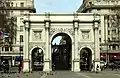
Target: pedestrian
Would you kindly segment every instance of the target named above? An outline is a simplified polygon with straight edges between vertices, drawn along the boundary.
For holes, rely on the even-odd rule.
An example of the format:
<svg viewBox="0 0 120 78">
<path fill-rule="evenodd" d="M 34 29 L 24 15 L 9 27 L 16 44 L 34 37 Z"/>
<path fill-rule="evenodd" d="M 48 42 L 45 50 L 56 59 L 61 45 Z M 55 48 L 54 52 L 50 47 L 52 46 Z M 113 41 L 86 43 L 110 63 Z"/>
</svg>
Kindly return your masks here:
<svg viewBox="0 0 120 78">
<path fill-rule="evenodd" d="M 55 69 L 55 64 L 53 62 L 52 66 L 53 72 Z"/>
<path fill-rule="evenodd" d="M 99 65 L 97 63 L 96 72 L 97 74 L 99 71 Z"/>
<path fill-rule="evenodd" d="M 90 72 L 94 71 L 93 70 L 93 63 L 92 63 L 90 68 Z"/>
<path fill-rule="evenodd" d="M 112 67 L 112 72 L 114 70 L 115 64 L 113 62 Z"/>
<path fill-rule="evenodd" d="M 21 68 L 21 63 L 19 61 L 18 70 L 20 74 Z"/>
</svg>

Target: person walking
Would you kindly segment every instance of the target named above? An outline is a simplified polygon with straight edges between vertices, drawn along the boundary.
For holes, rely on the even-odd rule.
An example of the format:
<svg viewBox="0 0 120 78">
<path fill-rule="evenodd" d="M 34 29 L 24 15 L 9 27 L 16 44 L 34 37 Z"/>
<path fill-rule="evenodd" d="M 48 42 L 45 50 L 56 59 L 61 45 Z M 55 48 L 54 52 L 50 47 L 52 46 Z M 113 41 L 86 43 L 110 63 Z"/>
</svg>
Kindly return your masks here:
<svg viewBox="0 0 120 78">
<path fill-rule="evenodd" d="M 21 71 L 21 62 L 19 62 L 18 69 L 19 74 Z"/>
<path fill-rule="evenodd" d="M 97 74 L 99 71 L 99 65 L 97 63 L 96 72 Z"/>
<path fill-rule="evenodd" d="M 90 67 L 90 72 L 94 71 L 93 70 L 93 62 Z"/>
</svg>

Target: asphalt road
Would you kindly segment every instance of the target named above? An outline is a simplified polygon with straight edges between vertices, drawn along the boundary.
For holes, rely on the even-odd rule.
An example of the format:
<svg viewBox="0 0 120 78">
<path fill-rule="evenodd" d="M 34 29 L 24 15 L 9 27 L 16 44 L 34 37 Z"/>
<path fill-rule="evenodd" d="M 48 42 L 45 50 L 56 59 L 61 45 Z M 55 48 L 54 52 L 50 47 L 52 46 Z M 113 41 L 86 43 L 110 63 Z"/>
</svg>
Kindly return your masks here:
<svg viewBox="0 0 120 78">
<path fill-rule="evenodd" d="M 82 72 L 78 72 L 74 73 L 76 72 L 64 71 L 59 71 L 53 72 L 56 74 L 52 75 L 47 75 L 47 77 L 45 78 L 120 78 L 120 70 L 115 71 L 117 70 L 112 71 L 110 70 L 106 70 L 98 73 L 92 72 L 93 73 L 89 72 L 84 72 L 86 71 Z"/>
<path fill-rule="evenodd" d="M 120 69 L 116 71 L 117 70 L 111 71 L 111 69 L 106 69 L 108 70 L 105 70 L 101 72 L 97 73 L 93 72 L 92 73 L 87 71 L 88 72 L 84 71 L 78 72 L 64 71 L 55 71 L 48 73 L 41 72 L 39 71 L 35 71 L 31 73 L 19 73 L 21 74 L 17 73 L 12 73 L 8 74 L 6 73 L 2 73 L 0 74 L 0 78 L 120 78 Z"/>
</svg>

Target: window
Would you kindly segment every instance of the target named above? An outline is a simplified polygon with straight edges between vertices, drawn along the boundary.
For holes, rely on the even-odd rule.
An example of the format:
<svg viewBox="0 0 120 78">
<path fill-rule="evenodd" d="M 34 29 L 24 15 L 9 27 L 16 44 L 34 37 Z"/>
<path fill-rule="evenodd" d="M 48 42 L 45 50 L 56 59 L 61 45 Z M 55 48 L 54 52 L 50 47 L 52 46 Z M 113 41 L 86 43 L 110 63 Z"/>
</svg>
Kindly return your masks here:
<svg viewBox="0 0 120 78">
<path fill-rule="evenodd" d="M 20 31 L 23 31 L 23 26 L 20 26 Z"/>
<path fill-rule="evenodd" d="M 108 38 L 108 41 L 110 41 L 110 38 Z"/>
<path fill-rule="evenodd" d="M 108 29 L 110 26 L 108 22 L 108 24 Z"/>
<path fill-rule="evenodd" d="M 99 42 L 101 42 L 101 38 L 99 38 Z"/>
<path fill-rule="evenodd" d="M 2 51 L 4 51 L 4 47 L 2 47 Z"/>
<path fill-rule="evenodd" d="M 101 35 L 101 30 L 99 30 L 99 35 Z"/>
<path fill-rule="evenodd" d="M 12 47 L 10 47 L 10 51 L 12 51 Z"/>
<path fill-rule="evenodd" d="M 23 51 L 23 47 L 20 47 L 20 51 Z"/>
<path fill-rule="evenodd" d="M 11 2 L 11 7 L 13 7 L 13 2 Z"/>
<path fill-rule="evenodd" d="M 116 50 L 116 45 L 111 46 L 113 47 L 113 50 Z"/>
<path fill-rule="evenodd" d="M 9 7 L 10 6 L 10 2 L 6 2 L 6 6 Z"/>
<path fill-rule="evenodd" d="M 11 11 L 11 16 L 13 16 L 13 11 Z"/>
<path fill-rule="evenodd" d="M 108 35 L 110 35 L 110 31 L 108 29 Z"/>
<path fill-rule="evenodd" d="M 23 42 L 23 35 L 20 35 L 20 42 Z"/>
<path fill-rule="evenodd" d="M 20 7 L 24 7 L 24 3 L 22 1 L 20 4 Z"/>
<path fill-rule="evenodd" d="M 9 51 L 9 47 L 7 45 L 5 48 L 5 51 Z"/>
</svg>

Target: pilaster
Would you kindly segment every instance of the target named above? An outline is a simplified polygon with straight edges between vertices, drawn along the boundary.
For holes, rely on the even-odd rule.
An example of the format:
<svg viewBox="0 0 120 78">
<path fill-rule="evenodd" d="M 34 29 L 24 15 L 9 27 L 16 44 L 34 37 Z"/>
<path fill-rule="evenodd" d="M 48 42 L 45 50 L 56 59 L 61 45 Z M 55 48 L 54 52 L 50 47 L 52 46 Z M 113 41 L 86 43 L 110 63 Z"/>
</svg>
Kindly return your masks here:
<svg viewBox="0 0 120 78">
<path fill-rule="evenodd" d="M 74 46 L 74 54 L 73 67 L 73 71 L 76 72 L 80 71 L 80 58 L 78 48 L 78 32 L 79 24 L 79 20 L 77 18 L 77 14 L 75 14 L 74 17 L 73 23 L 75 35 L 74 36 L 75 40 L 74 38 L 75 41 L 73 42 L 75 43 Z"/>
<path fill-rule="evenodd" d="M 105 41 L 109 40 L 108 39 L 108 17 L 109 16 L 105 15 Z"/>
<path fill-rule="evenodd" d="M 29 49 L 28 51 L 29 47 L 29 22 L 25 22 L 24 36 L 24 49 L 23 53 L 24 51 L 23 57 L 24 63 L 23 72 L 29 72 L 30 67 L 29 62 L 29 55 L 28 57 L 29 53 Z"/>
<path fill-rule="evenodd" d="M 50 48 L 51 48 L 49 42 L 50 44 L 49 35 L 49 31 L 50 23 L 50 19 L 49 15 L 50 17 L 49 13 L 46 13 L 46 19 L 44 20 L 45 24 L 45 28 L 46 40 L 46 49 L 44 61 L 44 66 L 43 71 L 51 71 L 51 63 L 50 58 L 51 60 L 50 55 L 51 57 Z"/>
<path fill-rule="evenodd" d="M 97 64 L 99 67 L 99 72 L 100 70 L 100 53 L 99 40 L 99 34 L 98 27 L 99 29 L 99 24 L 97 20 L 95 20 L 94 23 L 94 33 L 95 37 L 94 35 L 95 45 L 95 50 L 94 54 L 95 52 L 94 56 L 95 54 L 94 61 L 94 71 L 96 71 Z"/>
</svg>

